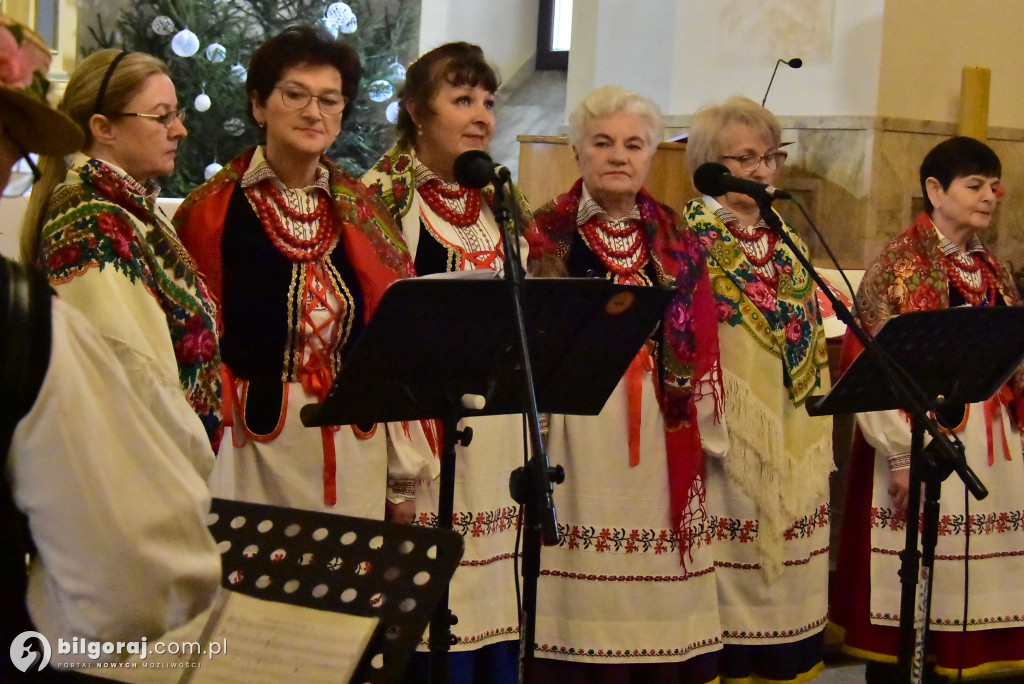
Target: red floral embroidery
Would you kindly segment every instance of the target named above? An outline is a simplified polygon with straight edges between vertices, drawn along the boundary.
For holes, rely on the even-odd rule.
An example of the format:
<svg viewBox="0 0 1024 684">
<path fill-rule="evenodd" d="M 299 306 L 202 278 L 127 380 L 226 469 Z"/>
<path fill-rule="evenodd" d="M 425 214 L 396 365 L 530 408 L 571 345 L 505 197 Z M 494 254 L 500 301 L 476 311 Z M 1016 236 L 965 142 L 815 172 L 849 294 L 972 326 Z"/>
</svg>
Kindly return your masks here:
<svg viewBox="0 0 1024 684">
<path fill-rule="evenodd" d="M 797 317 L 793 316 L 788 320 L 785 326 L 785 331 L 786 337 L 792 344 L 800 340 L 802 331 L 801 320 Z"/>
<path fill-rule="evenodd" d="M 97 216 L 97 224 L 100 232 L 109 237 L 113 250 L 117 256 L 127 261 L 134 259 L 131 248 L 135 236 L 131 225 L 121 217 L 115 214 L 104 213 Z"/>
<path fill-rule="evenodd" d="M 776 307 L 776 298 L 766 285 L 759 281 L 755 281 L 745 284 L 745 292 L 752 302 L 762 311 L 775 311 Z"/>
<path fill-rule="evenodd" d="M 189 365 L 199 361 L 204 363 L 212 359 L 217 350 L 217 341 L 212 332 L 205 327 L 203 319 L 198 315 L 190 318 L 187 323 L 187 331 L 184 337 L 178 341 L 175 347 L 176 356 L 180 363 Z"/>
<path fill-rule="evenodd" d="M 73 244 L 56 251 L 47 261 L 48 269 L 52 272 L 58 271 L 66 267 L 78 263 L 81 256 L 81 248 L 78 244 Z"/>
</svg>

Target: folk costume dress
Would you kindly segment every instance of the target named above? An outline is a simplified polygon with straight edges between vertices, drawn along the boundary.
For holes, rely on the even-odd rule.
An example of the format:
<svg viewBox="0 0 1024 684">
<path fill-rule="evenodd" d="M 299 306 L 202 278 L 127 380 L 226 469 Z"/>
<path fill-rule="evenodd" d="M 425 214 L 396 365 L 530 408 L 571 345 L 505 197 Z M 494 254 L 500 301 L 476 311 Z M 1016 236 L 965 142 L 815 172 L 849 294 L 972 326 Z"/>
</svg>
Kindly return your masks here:
<svg viewBox="0 0 1024 684">
<path fill-rule="evenodd" d="M 707 509 L 714 527 L 713 549 L 724 643 L 721 660 L 723 681 L 754 676 L 780 681 L 806 681 L 822 669 L 823 631 L 826 622 L 829 543 L 829 475 L 833 468 L 830 418 L 808 416 L 803 405 L 812 393 L 827 391 L 829 384 L 825 339 L 812 278 L 783 243 L 764 225 L 745 227 L 713 198 L 706 196 L 685 206 L 684 220 L 704 245 L 717 309 L 729 447 L 725 457 L 707 459 Z M 786 228 L 801 252 L 808 251 L 791 229 Z"/>
<path fill-rule="evenodd" d="M 144 187 L 115 165 L 77 153 L 64 182 L 56 187 L 47 207 L 40 245 L 40 264 L 62 299 L 81 311 L 136 377 L 140 371 L 151 379 L 147 387 L 137 388 L 140 396 L 162 424 L 177 426 L 183 447 L 204 479 L 210 474 L 221 433 L 221 390 L 215 304 L 195 265 L 177 237 L 166 215 L 155 204 L 158 186 Z"/>
<path fill-rule="evenodd" d="M 388 473 L 400 470 L 401 449 L 390 449 L 384 425 L 307 428 L 299 420 L 301 407 L 324 399 L 348 352 L 389 284 L 411 272 L 409 257 L 389 218 L 360 184 L 323 158 L 312 186 L 287 190 L 265 160 L 263 146 L 241 154 L 187 198 L 174 217 L 183 242 L 192 253 L 219 303 L 225 380 L 225 415 L 231 434 L 224 439 L 211 487 L 218 497 L 382 519 Z M 404 449 L 416 447 L 411 438 L 395 442 Z M 420 431 L 420 446 L 427 447 Z"/>
<path fill-rule="evenodd" d="M 475 668 L 479 678 L 481 665 L 473 660 L 491 656 L 468 652 L 505 642 L 499 652 L 513 653 L 519 630 L 515 590 L 514 557 L 519 508 L 509 493 L 509 473 L 523 464 L 523 419 L 518 415 L 464 418 L 459 424 L 474 429 L 470 446 L 457 446 L 453 528 L 464 536 L 465 552 L 451 583 L 449 605 L 459 622 L 451 629 L 457 640 L 452 647 L 454 657 L 465 651 L 464 660 L 452 660 L 453 682 Z M 385 203 L 399 222 L 419 275 L 476 270 L 500 271 L 506 265 L 498 227 L 492 211 L 493 185 L 481 190 L 464 189 L 456 183 L 445 183 L 417 159 L 414 151 L 395 147 L 382 157 L 361 181 Z M 440 480 L 421 478 L 416 491 L 417 524 L 435 526 Z M 514 236 L 530 223 L 530 213 L 520 192 L 513 186 Z M 493 671 L 486 681 L 500 682 L 515 673 Z M 528 247 L 520 237 L 522 255 L 525 260 Z"/>
<path fill-rule="evenodd" d="M 1024 370 L 1019 370 L 998 394 L 988 401 L 967 406 L 965 419 L 953 430 L 964 444 L 967 463 L 991 492 L 982 502 L 972 498 L 955 475 L 942 483 L 929 630 L 929 659 L 939 674 L 955 677 L 962 666 L 965 677 L 1005 669 L 1024 669 L 1024 593 L 1015 579 L 1024 575 L 1024 462 L 1021 455 L 1021 392 Z M 845 629 L 844 648 L 855 655 L 878 661 L 894 663 L 898 652 L 901 586 L 897 573 L 905 540 L 906 514 L 895 510 L 889 493 L 890 469 L 909 467 L 910 425 L 899 410 L 857 415 L 861 437 L 853 452 L 836 582 L 831 620 Z M 963 306 L 1020 306 L 1022 302 L 1009 271 L 975 235 L 962 252 L 938 231 L 924 212 L 907 231 L 892 239 L 865 273 L 858 294 L 858 317 L 868 331 L 875 332 L 888 318 L 908 312 Z M 967 578 L 967 634 L 963 634 L 965 574 Z"/>
<path fill-rule="evenodd" d="M 555 491 L 562 542 L 542 550 L 537 613 L 538 681 L 604 681 L 612 671 L 624 681 L 641 676 L 652 682 L 706 682 L 715 680 L 721 639 L 709 522 L 704 506 L 703 457 L 695 396 L 711 403 L 709 422 L 713 429 L 716 398 L 720 399 L 717 324 L 703 252 L 694 234 L 677 230 L 677 215 L 642 189 L 631 214 L 613 222 L 580 181 L 537 212 L 530 238 L 531 271 L 554 258 L 570 277 L 598 277 L 622 284 L 674 288 L 675 295 L 658 330 L 639 352 L 598 416 L 550 415 L 547 441 L 549 460 L 566 468 L 566 482 Z"/>
</svg>

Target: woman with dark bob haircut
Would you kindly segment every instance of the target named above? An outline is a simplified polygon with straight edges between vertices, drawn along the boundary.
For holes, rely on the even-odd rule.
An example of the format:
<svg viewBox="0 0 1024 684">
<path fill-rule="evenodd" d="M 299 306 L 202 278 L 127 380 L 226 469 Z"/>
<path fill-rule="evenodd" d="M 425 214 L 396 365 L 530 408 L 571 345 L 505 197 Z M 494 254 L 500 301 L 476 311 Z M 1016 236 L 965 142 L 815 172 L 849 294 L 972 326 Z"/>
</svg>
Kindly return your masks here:
<svg viewBox="0 0 1024 684">
<path fill-rule="evenodd" d="M 356 95 L 361 67 L 355 52 L 323 31 L 309 27 L 291 27 L 264 43 L 252 57 L 246 84 L 250 113 L 266 142 L 241 154 L 186 199 L 174 217 L 182 240 L 204 274 L 219 305 L 226 422 L 229 427 L 210 484 L 215 496 L 380 519 L 385 515 L 387 472 L 400 481 L 414 478 L 399 465 L 430 454 L 420 425 L 398 431 L 390 465 L 387 431 L 376 426 L 305 428 L 298 417 L 301 407 L 324 399 L 346 356 L 388 285 L 413 273 L 409 254 L 389 214 L 382 210 L 361 184 L 343 172 L 323 154 L 339 135 L 344 113 Z"/>
<path fill-rule="evenodd" d="M 942 427 L 955 433 L 964 445 L 966 462 L 989 489 L 989 496 L 979 501 L 969 496 L 956 476 L 946 480 L 941 489 L 927 644 L 925 681 L 941 681 L 1024 670 L 1024 596 L 1017 582 L 1006 580 L 1024 575 L 1024 530 L 1019 523 L 1024 485 L 1021 444 L 1023 367 L 990 400 L 965 406 L 962 415 L 939 417 Z M 858 320 L 872 334 L 889 319 L 910 312 L 961 307 L 1022 306 L 1009 269 L 982 241 L 979 234 L 990 226 L 1003 193 L 1000 159 L 990 147 L 970 137 L 952 137 L 930 149 L 919 168 L 925 208 L 909 228 L 890 240 L 866 271 L 858 292 Z M 911 429 L 903 413 L 897 410 L 857 415 L 858 435 L 853 449 L 830 617 L 843 630 L 843 649 L 867 660 L 867 682 L 900 681 L 895 660 L 898 653 L 901 591 L 899 554 L 904 548 L 910 481 Z"/>
<path fill-rule="evenodd" d="M 419 275 L 472 270 L 503 271 L 505 257 L 492 207 L 496 195 L 493 184 L 481 189 L 464 188 L 454 177 L 454 161 L 465 151 L 487 149 L 495 131 L 495 92 L 501 80 L 478 46 L 463 42 L 447 43 L 423 55 L 409 67 L 400 97 L 401 109 L 397 123 L 397 142 L 362 179 L 382 200 L 400 226 Z M 518 613 L 514 591 L 514 567 L 517 506 L 508 492 L 509 473 L 523 462 L 521 416 L 475 417 L 464 422 L 475 430 L 471 446 L 457 446 L 454 510 L 457 530 L 464 534 L 465 552 L 450 587 L 450 607 L 459 620 L 453 631 L 457 639 L 450 659 L 452 682 L 486 681 L 493 684 L 517 681 L 516 650 L 518 635 Z M 425 481 L 415 490 L 415 508 L 406 515 L 434 525 L 438 508 L 438 481 Z M 524 264 L 529 250 L 521 235 L 532 222 L 529 208 L 515 185 L 507 184 L 512 196 L 513 235 L 519 236 Z M 420 656 L 413 660 L 413 675 L 425 675 L 424 659 Z"/>
</svg>

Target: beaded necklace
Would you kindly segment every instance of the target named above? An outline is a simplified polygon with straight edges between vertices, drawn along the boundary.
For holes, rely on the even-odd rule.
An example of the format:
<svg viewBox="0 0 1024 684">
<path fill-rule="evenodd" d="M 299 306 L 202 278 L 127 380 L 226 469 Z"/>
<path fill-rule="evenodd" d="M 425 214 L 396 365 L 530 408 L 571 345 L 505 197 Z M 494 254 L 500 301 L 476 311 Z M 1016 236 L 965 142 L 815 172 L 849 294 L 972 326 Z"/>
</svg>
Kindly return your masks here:
<svg viewBox="0 0 1024 684">
<path fill-rule="evenodd" d="M 633 220 L 620 223 L 610 223 L 594 216 L 579 227 L 580 234 L 591 251 L 596 255 L 609 271 L 621 277 L 630 277 L 636 274 L 648 261 L 648 248 L 639 224 Z"/>
<path fill-rule="evenodd" d="M 959 253 L 955 255 L 945 257 L 945 262 L 950 267 L 946 269 L 949 278 L 953 285 L 962 295 L 968 304 L 975 306 L 996 301 L 996 282 L 980 255 L 976 253 Z"/>
<path fill-rule="evenodd" d="M 292 261 L 310 262 L 320 258 L 335 245 L 339 231 L 331 207 L 331 203 L 316 194 L 316 204 L 310 212 L 302 212 L 289 206 L 278 190 L 269 183 L 261 183 L 246 190 L 246 194 L 252 203 L 263 227 L 274 246 L 284 255 Z M 317 225 L 315 234 L 309 238 L 301 238 L 292 233 L 282 220 L 281 213 L 295 222 L 309 226 Z M 257 186 L 262 192 L 256 193 Z"/>
<path fill-rule="evenodd" d="M 439 179 L 432 179 L 416 188 L 420 195 L 433 211 L 451 225 L 459 227 L 466 227 L 474 224 L 479 220 L 481 207 L 481 190 L 465 188 L 457 184 L 445 184 Z M 458 209 L 459 203 L 464 203 L 462 210 Z"/>
</svg>

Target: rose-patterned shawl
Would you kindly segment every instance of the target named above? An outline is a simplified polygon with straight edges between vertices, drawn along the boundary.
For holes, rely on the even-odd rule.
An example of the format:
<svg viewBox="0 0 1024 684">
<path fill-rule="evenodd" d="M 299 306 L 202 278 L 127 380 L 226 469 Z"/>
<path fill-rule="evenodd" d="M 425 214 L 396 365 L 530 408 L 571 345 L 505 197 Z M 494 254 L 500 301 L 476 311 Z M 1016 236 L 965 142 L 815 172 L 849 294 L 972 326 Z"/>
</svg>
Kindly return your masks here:
<svg viewBox="0 0 1024 684">
<path fill-rule="evenodd" d="M 671 509 L 670 524 L 679 526 L 680 546 L 684 561 L 693 541 L 689 534 L 694 517 L 704 515 L 703 502 L 691 502 L 694 482 L 703 472 L 703 455 L 694 402 L 695 393 L 712 392 L 719 399 L 718 348 L 717 325 L 704 255 L 699 243 L 690 232 L 677 230 L 676 214 L 670 208 L 655 201 L 644 189 L 636 195 L 644 233 L 650 253 L 674 284 L 675 294 L 665 314 L 658 347 L 662 410 L 665 418 Z M 535 226 L 525 234 L 530 246 L 529 258 L 532 265 L 550 259 L 565 260 L 573 240 L 580 239 L 576 222 L 583 185 L 580 178 L 568 192 L 551 201 L 535 214 Z"/>
<path fill-rule="evenodd" d="M 949 307 L 949 280 L 939 244 L 941 237 L 926 212 L 922 212 L 908 229 L 888 242 L 878 257 L 868 266 L 858 290 L 858 319 L 869 333 L 875 333 L 890 317 L 913 311 L 944 309 Z M 1020 306 L 1024 303 L 1015 285 L 1009 268 L 986 248 L 982 257 L 995 274 L 999 293 L 1007 305 Z M 1013 394 L 1012 412 L 1019 427 L 1024 427 L 1024 402 L 1020 401 L 1024 388 L 1024 365 L 1011 378 L 1008 385 Z M 847 366 L 862 347 L 849 331 L 844 341 L 843 364 Z"/>
<path fill-rule="evenodd" d="M 809 416 L 802 406 L 816 388 L 828 390 L 827 349 L 812 277 L 781 240 L 771 256 L 778 277 L 776 293 L 760 281 L 730 231 L 702 200 L 692 200 L 685 208 L 684 219 L 707 250 L 708 268 L 720 323 L 729 447 L 722 464 L 728 476 L 758 507 L 757 549 L 767 578 L 774 578 L 782 569 L 783 535 L 796 518 L 827 497 L 829 474 L 833 469 L 830 418 Z M 790 228 L 784 226 L 796 246 L 806 255 L 808 249 Z"/>
<path fill-rule="evenodd" d="M 216 306 L 194 264 L 178 240 L 166 216 L 155 205 L 153 197 L 133 179 L 120 170 L 100 160 L 78 155 L 64 183 L 57 187 L 49 203 L 41 237 L 40 263 L 53 284 L 67 283 L 94 269 L 111 269 L 147 292 L 156 300 L 165 317 L 181 386 L 187 400 L 203 422 L 215 451 L 221 434 L 221 413 L 220 358 L 216 329 Z M 98 321 L 94 314 L 93 321 L 105 335 L 121 340 L 127 339 L 129 323 L 125 321 Z M 104 328 L 108 322 L 119 330 Z"/>
<path fill-rule="evenodd" d="M 361 180 L 366 187 L 379 198 L 392 213 L 398 223 L 407 226 L 406 219 L 412 207 L 416 206 L 417 197 L 413 175 L 414 159 L 412 150 L 396 144 L 378 160 L 376 164 L 362 176 Z M 512 209 L 515 231 L 524 232 L 532 219 L 528 203 L 517 186 L 509 183 L 513 197 L 513 205 Z M 495 204 L 495 193 L 493 184 L 482 188 L 483 199 L 493 211 Z"/>
</svg>

